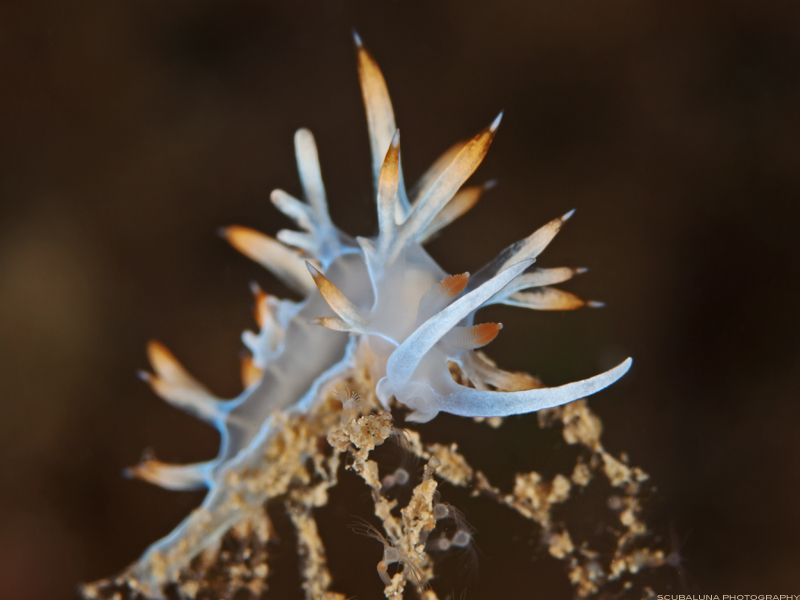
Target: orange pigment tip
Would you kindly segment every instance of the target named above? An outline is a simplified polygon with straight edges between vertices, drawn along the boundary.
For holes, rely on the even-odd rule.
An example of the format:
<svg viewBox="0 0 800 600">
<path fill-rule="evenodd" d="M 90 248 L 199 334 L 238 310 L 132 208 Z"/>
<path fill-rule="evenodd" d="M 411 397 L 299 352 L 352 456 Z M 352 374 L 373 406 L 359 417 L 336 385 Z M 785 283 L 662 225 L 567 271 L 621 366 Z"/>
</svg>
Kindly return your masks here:
<svg viewBox="0 0 800 600">
<path fill-rule="evenodd" d="M 441 282 L 442 290 L 449 297 L 453 298 L 460 294 L 465 289 L 469 279 L 470 274 L 466 272 L 464 273 L 451 276 L 445 279 Z"/>
<path fill-rule="evenodd" d="M 243 354 L 241 361 L 241 377 L 243 385 L 247 388 L 260 380 L 263 375 L 263 370 L 255 364 L 251 355 L 247 354 Z"/>
<path fill-rule="evenodd" d="M 477 348 L 488 344 L 496 338 L 503 326 L 501 323 L 482 323 L 470 328 L 470 337 Z"/>
</svg>

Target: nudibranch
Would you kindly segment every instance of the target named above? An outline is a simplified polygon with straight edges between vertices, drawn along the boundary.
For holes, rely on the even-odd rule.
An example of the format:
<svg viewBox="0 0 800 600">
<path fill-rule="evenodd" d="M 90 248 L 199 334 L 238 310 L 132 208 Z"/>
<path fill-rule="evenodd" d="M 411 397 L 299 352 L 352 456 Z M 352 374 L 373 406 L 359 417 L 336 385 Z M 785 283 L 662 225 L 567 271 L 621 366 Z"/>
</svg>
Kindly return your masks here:
<svg viewBox="0 0 800 600">
<path fill-rule="evenodd" d="M 535 380 L 496 368 L 477 350 L 494 340 L 502 326 L 495 323 L 474 323 L 477 309 L 496 303 L 541 310 L 566 310 L 594 304 L 552 287 L 583 271 L 575 268 L 536 268 L 532 265 L 573 213 L 568 212 L 503 250 L 494 260 L 474 273 L 447 274 L 422 247 L 433 235 L 471 208 L 492 184 L 462 187 L 481 163 L 495 136 L 503 113 L 471 140 L 454 145 L 427 171 L 410 193 L 406 191 L 400 157 L 400 138 L 384 78 L 370 53 L 355 35 L 359 76 L 367 116 L 379 229 L 375 237 L 352 237 L 335 226 L 330 218 L 314 137 L 306 128 L 296 131 L 294 142 L 304 201 L 276 189 L 270 200 L 303 231 L 281 230 L 275 239 L 241 226 L 228 227 L 222 234 L 237 249 L 260 264 L 304 297 L 303 301 L 280 300 L 256 289 L 258 332 L 244 332 L 243 341 L 251 354 L 242 366 L 246 389 L 234 400 L 222 400 L 193 378 L 162 345 L 152 342 L 148 350 L 154 373 L 142 374 L 159 396 L 215 426 L 222 437 L 219 455 L 212 461 L 190 465 L 170 465 L 148 458 L 129 473 L 172 490 L 209 489 L 203 505 L 167 537 L 151 546 L 133 569 L 144 593 L 154 597 L 182 566 L 175 556 L 190 559 L 230 528 L 236 516 L 226 496 L 231 481 L 241 481 L 254 461 L 264 459 L 263 448 L 282 426 L 280 416 L 306 412 L 356 368 L 366 369 L 375 385 L 375 396 L 387 411 L 394 401 L 410 410 L 405 420 L 427 423 L 441 411 L 468 417 L 502 417 L 554 407 L 591 395 L 616 381 L 629 370 L 631 359 L 600 375 L 558 387 L 544 387 Z M 239 504 L 263 502 L 266 493 L 241 486 Z"/>
</svg>

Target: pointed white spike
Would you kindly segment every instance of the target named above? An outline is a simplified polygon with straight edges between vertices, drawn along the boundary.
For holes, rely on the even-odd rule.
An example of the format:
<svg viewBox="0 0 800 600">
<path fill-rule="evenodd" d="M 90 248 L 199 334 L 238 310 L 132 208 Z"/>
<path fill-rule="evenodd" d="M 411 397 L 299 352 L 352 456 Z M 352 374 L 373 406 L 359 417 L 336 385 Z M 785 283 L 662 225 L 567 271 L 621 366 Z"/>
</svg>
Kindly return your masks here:
<svg viewBox="0 0 800 600">
<path fill-rule="evenodd" d="M 289 287 L 305 295 L 314 289 L 313 280 L 309 277 L 303 261 L 294 250 L 288 248 L 279 242 L 259 232 L 248 228 L 237 226 L 231 226 L 221 231 L 222 235 L 238 250 L 270 271 Z"/>
<path fill-rule="evenodd" d="M 512 263 L 526 259 L 534 259 L 545 249 L 560 230 L 563 225 L 573 214 L 573 210 L 559 218 L 555 219 L 543 226 L 527 237 L 506 250 L 509 254 L 499 268 L 501 269 Z"/>
<path fill-rule="evenodd" d="M 505 269 L 471 292 L 461 297 L 426 321 L 393 352 L 387 363 L 387 376 L 396 388 L 408 382 L 425 354 L 450 330 L 470 313 L 475 310 L 530 266 L 533 261 L 523 261 Z"/>
<path fill-rule="evenodd" d="M 461 140 L 452 146 L 440 156 L 422 176 L 412 190 L 411 195 L 411 205 L 412 209 L 416 208 L 419 201 L 427 192 L 431 186 L 470 140 Z"/>
<path fill-rule="evenodd" d="M 500 111 L 500 112 L 489 127 L 490 131 L 495 132 L 498 128 L 501 122 L 503 117 L 504 111 Z"/>
<path fill-rule="evenodd" d="M 356 34 L 356 41 L 358 60 L 358 71 L 367 117 L 375 187 L 377 187 L 384 158 L 397 128 L 395 124 L 395 120 L 392 106 L 385 80 L 375 60 L 369 51 L 365 48 Z"/>
<path fill-rule="evenodd" d="M 366 329 L 367 321 L 364 311 L 355 305 L 331 282 L 316 268 L 307 262 L 307 267 L 312 276 L 315 283 L 321 294 L 332 310 L 340 317 L 351 327 L 357 330 L 362 330 Z"/>
<path fill-rule="evenodd" d="M 628 371 L 633 360 L 629 358 L 615 368 L 591 378 L 556 387 L 543 388 L 512 392 L 499 392 L 483 391 L 455 384 L 459 391 L 443 397 L 441 402 L 437 403 L 436 410 L 467 417 L 484 417 L 505 416 L 529 413 L 562 405 L 575 400 L 589 396 L 614 383 Z"/>
<path fill-rule="evenodd" d="M 379 247 L 382 254 L 392 245 L 397 227 L 396 223 L 399 177 L 399 159 L 400 131 L 396 130 L 384 160 L 379 177 L 377 193 L 377 203 L 379 227 Z"/>
<path fill-rule="evenodd" d="M 385 80 L 375 60 L 371 54 L 363 45 L 360 38 L 354 34 L 356 45 L 359 77 L 363 99 L 366 111 L 372 160 L 373 182 L 377 191 L 381 167 L 392 138 L 397 129 L 392 106 Z M 402 169 L 400 165 L 399 170 L 399 178 L 397 212 L 396 219 L 397 223 L 403 222 L 411 210 L 406 192 Z"/>
<path fill-rule="evenodd" d="M 503 290 L 489 302 L 493 304 L 500 303 L 513 294 L 522 290 L 557 284 L 569 280 L 576 275 L 584 273 L 588 270 L 584 268 L 559 267 L 557 268 L 539 268 L 523 274 Z"/>
<path fill-rule="evenodd" d="M 495 130 L 490 127 L 483 130 L 465 145 L 431 185 L 400 229 L 395 251 L 399 252 L 408 244 L 419 240 L 430 223 L 443 207 L 450 201 L 459 189 L 478 167 L 487 153 L 495 134 Z"/>
<path fill-rule="evenodd" d="M 528 273 L 521 275 L 512 285 L 519 290 L 548 285 L 553 285 L 567 281 L 573 277 L 580 274 L 586 273 L 589 270 L 585 268 L 559 267 L 554 268 L 538 268 Z"/>
<path fill-rule="evenodd" d="M 455 195 L 439 212 L 425 229 L 420 237 L 421 243 L 425 243 L 435 234 L 471 209 L 478 201 L 485 192 L 494 187 L 496 181 L 492 180 L 481 186 L 469 186 L 461 189 Z"/>
<path fill-rule="evenodd" d="M 145 372 L 139 372 L 140 377 L 150 384 L 153 391 L 169 403 L 219 428 L 224 420 L 223 403 L 204 386 L 191 376 L 168 349 L 157 341 L 150 341 L 147 347 L 148 356 L 156 375 Z"/>
<path fill-rule="evenodd" d="M 330 223 L 325 190 L 321 174 L 317 148 L 313 135 L 308 129 L 302 128 L 295 133 L 295 146 L 298 169 L 304 193 L 317 223 Z"/>
<path fill-rule="evenodd" d="M 213 398 L 213 394 L 202 384 L 187 371 L 168 348 L 156 340 L 151 340 L 147 346 L 147 355 L 153 369 L 158 377 L 172 384 L 194 390 Z"/>
<path fill-rule="evenodd" d="M 469 284 L 468 290 L 480 285 L 504 267 L 520 260 L 535 259 L 546 247 L 560 230 L 563 224 L 574 212 L 574 210 L 561 217 L 553 220 L 537 230 L 525 239 L 515 242 L 506 248 L 496 257 L 476 272 Z"/>
<path fill-rule="evenodd" d="M 309 232 L 313 230 L 312 216 L 310 207 L 298 199 L 280 189 L 276 189 L 270 194 L 270 199 L 277 209 L 290 218 L 301 228 Z"/>
<path fill-rule="evenodd" d="M 155 393 L 170 404 L 187 412 L 206 422 L 215 426 L 220 426 L 225 415 L 221 408 L 219 400 L 214 396 L 198 390 L 176 384 L 145 372 L 139 372 L 140 377 L 148 383 Z"/>
<path fill-rule="evenodd" d="M 522 291 L 514 293 L 502 300 L 501 303 L 506 305 L 537 310 L 572 310 L 586 306 L 590 306 L 595 307 L 602 306 L 602 303 L 587 301 L 571 293 L 554 288 L 548 287 L 539 287 L 529 291 Z"/>
<path fill-rule="evenodd" d="M 170 490 L 179 491 L 186 491 L 200 489 L 208 486 L 209 477 L 216 463 L 212 462 L 183 465 L 168 464 L 154 459 L 147 459 L 133 467 L 126 469 L 124 473 L 126 477 L 137 478 Z"/>
</svg>

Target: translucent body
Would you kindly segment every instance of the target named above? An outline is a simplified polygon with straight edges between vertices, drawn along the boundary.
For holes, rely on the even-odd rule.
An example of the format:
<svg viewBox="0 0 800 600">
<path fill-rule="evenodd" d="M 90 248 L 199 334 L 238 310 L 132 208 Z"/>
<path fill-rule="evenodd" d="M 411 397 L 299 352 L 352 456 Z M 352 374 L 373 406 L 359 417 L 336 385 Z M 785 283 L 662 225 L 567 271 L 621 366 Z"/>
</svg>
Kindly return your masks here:
<svg viewBox="0 0 800 600">
<path fill-rule="evenodd" d="M 273 203 L 305 231 L 279 231 L 278 241 L 243 227 L 230 227 L 223 234 L 236 248 L 263 265 L 305 297 L 302 301 L 277 300 L 257 291 L 259 332 L 245 332 L 242 339 L 252 354 L 243 367 L 247 387 L 238 398 L 224 402 L 189 375 L 163 346 L 151 344 L 150 357 L 155 373 L 144 375 L 155 391 L 171 403 L 211 423 L 220 431 L 222 440 L 218 458 L 202 464 L 178 466 L 147 459 L 130 473 L 171 489 L 190 489 L 205 486 L 210 490 L 202 506 L 203 523 L 188 518 L 174 533 L 150 547 L 138 565 L 140 579 L 157 582 L 169 579 L 176 565 L 155 573 L 156 557 L 173 554 L 192 556 L 223 533 L 237 515 L 222 515 L 228 476 L 240 473 L 261 457 L 259 453 L 275 430 L 275 412 L 306 412 L 333 382 L 343 379 L 355 366 L 355 347 L 365 343 L 371 350 L 368 368 L 380 402 L 389 410 L 392 398 L 412 410 L 406 420 L 426 422 L 442 411 L 469 417 L 494 417 L 538 411 L 587 396 L 613 383 L 629 369 L 631 359 L 596 377 L 554 388 L 545 388 L 533 379 L 497 369 L 474 350 L 488 344 L 500 332 L 501 324 L 474 324 L 476 310 L 493 303 L 548 310 L 565 310 L 593 304 L 549 286 L 583 271 L 579 269 L 531 269 L 533 263 L 572 213 L 552 221 L 507 249 L 474 274 L 448 275 L 421 246 L 427 239 L 471 207 L 490 185 L 461 188 L 488 152 L 502 115 L 470 141 L 455 145 L 426 172 L 410 196 L 406 191 L 400 161 L 400 140 L 383 78 L 372 58 L 357 39 L 359 70 L 370 132 L 378 218 L 378 236 L 353 239 L 331 223 L 313 135 L 302 128 L 295 136 L 296 153 L 305 202 L 277 189 L 271 196 Z M 471 541 L 466 528 L 447 543 L 466 547 Z M 454 380 L 449 365 L 457 365 L 468 386 Z M 244 502 L 257 505 L 267 498 L 254 491 Z"/>
</svg>

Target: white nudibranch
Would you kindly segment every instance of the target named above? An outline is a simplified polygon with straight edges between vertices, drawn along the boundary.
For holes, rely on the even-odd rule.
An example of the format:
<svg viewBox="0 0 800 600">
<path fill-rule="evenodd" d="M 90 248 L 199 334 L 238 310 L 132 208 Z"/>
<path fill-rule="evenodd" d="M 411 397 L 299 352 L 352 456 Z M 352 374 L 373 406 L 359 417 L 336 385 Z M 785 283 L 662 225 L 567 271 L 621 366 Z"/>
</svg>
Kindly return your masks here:
<svg viewBox="0 0 800 600">
<path fill-rule="evenodd" d="M 280 230 L 276 239 L 243 227 L 228 227 L 221 233 L 234 246 L 304 297 L 302 301 L 280 300 L 255 288 L 258 333 L 244 332 L 243 341 L 251 354 L 241 367 L 245 390 L 234 400 L 221 400 L 188 374 L 168 350 L 154 341 L 148 348 L 154 374 L 142 375 L 156 393 L 172 404 L 214 425 L 222 435 L 218 458 L 201 464 L 176 466 L 148 458 L 129 473 L 170 489 L 209 488 L 202 510 L 209 522 L 203 526 L 221 535 L 232 519 L 219 513 L 227 475 L 243 470 L 280 425 L 276 413 L 297 414 L 310 409 L 332 384 L 351 373 L 360 357 L 369 356 L 368 369 L 380 403 L 389 411 L 393 400 L 409 409 L 406 420 L 427 423 L 441 411 L 468 417 L 501 417 L 555 407 L 592 394 L 617 381 L 630 367 L 631 359 L 598 376 L 554 388 L 542 387 L 533 379 L 500 370 L 475 350 L 493 341 L 503 325 L 492 323 L 474 324 L 476 310 L 493 303 L 544 310 L 563 310 L 598 304 L 550 287 L 584 271 L 572 268 L 532 268 L 533 263 L 573 213 L 568 212 L 503 250 L 493 261 L 474 273 L 448 274 L 429 256 L 422 244 L 472 207 L 492 184 L 462 187 L 484 159 L 500 124 L 502 113 L 475 137 L 448 150 L 407 194 L 400 158 L 400 139 L 385 81 L 373 58 L 356 36 L 359 75 L 368 124 L 378 221 L 377 236 L 352 238 L 331 222 L 314 137 L 307 129 L 299 129 L 294 137 L 303 201 L 279 189 L 270 194 L 273 204 L 303 231 Z M 188 556 L 204 544 L 193 532 L 194 523 L 188 518 L 174 533 L 152 546 L 138 564 L 139 580 L 153 583 L 147 593 L 158 595 L 157 586 L 175 575 L 173 566 L 155 559 L 180 549 Z M 344 419 L 356 414 L 357 402 L 343 396 Z M 456 381 L 450 370 L 457 367 L 470 387 Z M 459 532 L 464 539 L 454 537 L 449 543 L 467 545 L 467 533 Z M 389 555 L 398 552 L 385 543 Z M 402 559 L 392 555 L 384 563 Z"/>
</svg>

